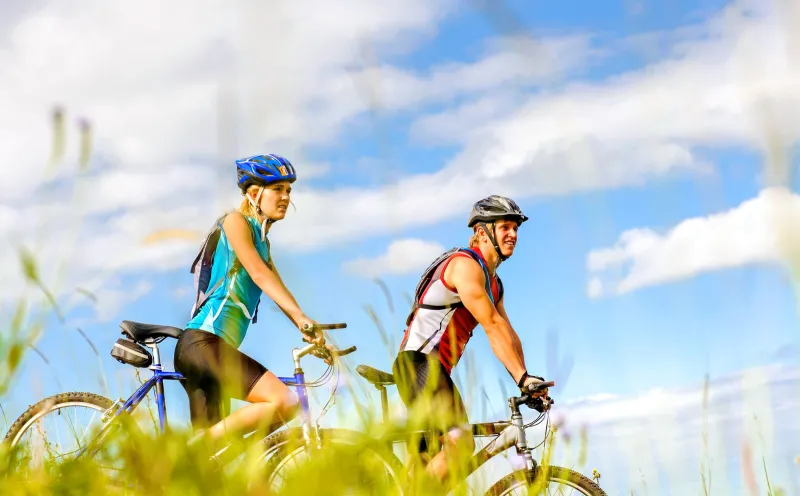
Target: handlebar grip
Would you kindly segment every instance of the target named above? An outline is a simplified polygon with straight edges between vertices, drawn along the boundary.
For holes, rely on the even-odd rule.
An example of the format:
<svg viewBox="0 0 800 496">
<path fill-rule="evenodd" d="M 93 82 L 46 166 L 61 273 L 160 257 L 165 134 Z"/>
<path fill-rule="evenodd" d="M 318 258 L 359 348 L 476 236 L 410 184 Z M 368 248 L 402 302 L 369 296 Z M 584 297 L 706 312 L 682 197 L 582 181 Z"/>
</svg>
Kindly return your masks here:
<svg viewBox="0 0 800 496">
<path fill-rule="evenodd" d="M 327 330 L 342 329 L 347 327 L 347 323 L 323 324 L 314 324 L 312 325 L 307 323 L 302 326 L 301 331 L 306 334 L 311 334 L 316 331 L 323 330 Z"/>
<path fill-rule="evenodd" d="M 332 353 L 333 356 L 340 357 L 350 354 L 356 351 L 358 347 L 354 346 L 352 346 L 348 348 L 343 350 L 333 350 Z"/>
<path fill-rule="evenodd" d="M 524 388 L 523 391 L 527 391 L 531 393 L 532 393 L 546 389 L 552 387 L 555 385 L 554 381 L 546 381 L 548 382 L 543 382 L 529 388 Z"/>
</svg>

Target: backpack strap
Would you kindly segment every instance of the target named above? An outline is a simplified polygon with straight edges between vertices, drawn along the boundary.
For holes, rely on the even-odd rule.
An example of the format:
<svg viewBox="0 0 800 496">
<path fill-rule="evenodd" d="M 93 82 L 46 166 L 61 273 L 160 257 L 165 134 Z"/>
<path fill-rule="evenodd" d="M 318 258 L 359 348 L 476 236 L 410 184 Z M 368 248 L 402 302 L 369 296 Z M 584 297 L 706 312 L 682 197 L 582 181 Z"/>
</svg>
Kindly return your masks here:
<svg viewBox="0 0 800 496">
<path fill-rule="evenodd" d="M 430 284 L 436 269 L 446 260 L 455 253 L 465 253 L 478 262 L 484 272 L 485 280 L 485 288 L 492 304 L 496 304 L 491 289 L 491 280 L 488 269 L 483 259 L 477 252 L 470 248 L 453 248 L 439 256 L 425 271 L 417 287 L 415 294 L 415 299 L 406 321 L 406 326 L 410 325 L 412 319 L 417 309 L 437 310 L 450 309 L 455 309 L 465 306 L 461 301 L 452 304 L 442 305 L 434 305 L 421 303 L 421 299 L 424 292 Z"/>
<path fill-rule="evenodd" d="M 502 281 L 499 276 L 497 276 L 498 294 L 497 302 L 499 302 L 503 299 L 504 293 L 504 287 Z"/>
<path fill-rule="evenodd" d="M 223 231 L 222 223 L 228 214 L 225 214 L 217 219 L 214 226 L 207 236 L 198 254 L 190 268 L 190 273 L 194 273 L 195 285 L 197 291 L 196 300 L 191 313 L 191 318 L 195 317 L 213 292 L 217 290 L 227 278 L 233 277 L 242 267 L 241 263 L 235 255 L 232 263 L 225 276 L 216 281 L 212 287 L 208 288 L 210 281 L 212 264 L 215 255 L 219 240 Z M 255 233 L 249 222 L 247 222 L 254 244 L 256 241 Z M 255 324 L 257 316 L 258 305 L 254 314 L 253 321 Z"/>
<path fill-rule="evenodd" d="M 208 234 L 190 268 L 190 273 L 194 274 L 194 279 L 196 291 L 195 301 L 191 313 L 191 319 L 196 316 L 211 294 L 222 284 L 222 280 L 217 281 L 209 290 L 208 286 L 210 282 L 211 271 L 211 267 L 221 233 L 221 221 L 224 216 L 217 219 L 214 227 Z"/>
</svg>

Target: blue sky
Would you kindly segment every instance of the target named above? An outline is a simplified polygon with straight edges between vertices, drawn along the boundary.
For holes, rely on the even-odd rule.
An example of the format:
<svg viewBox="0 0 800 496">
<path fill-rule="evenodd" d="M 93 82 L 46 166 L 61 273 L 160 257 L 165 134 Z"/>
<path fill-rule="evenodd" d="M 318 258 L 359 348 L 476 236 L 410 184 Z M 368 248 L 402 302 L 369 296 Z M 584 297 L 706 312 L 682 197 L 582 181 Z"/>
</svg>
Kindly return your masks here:
<svg viewBox="0 0 800 496">
<path fill-rule="evenodd" d="M 792 58 L 798 42 L 787 25 L 798 16 L 797 2 L 508 2 L 502 7 L 467 8 L 452 1 L 380 3 L 349 0 L 333 6 L 245 7 L 213 2 L 203 12 L 170 5 L 155 24 L 147 13 L 154 1 L 135 6 L 91 2 L 78 10 L 45 1 L 26 6 L 12 2 L 0 24 L 0 63 L 12 69 L 0 84 L 0 150 L 6 158 L 0 191 L 2 307 L 11 308 L 25 286 L 14 261 L 19 244 L 32 248 L 40 260 L 43 279 L 67 312 L 65 323 L 49 317 L 36 346 L 50 363 L 31 352 L 2 404 L 11 419 L 38 398 L 64 390 L 99 390 L 102 376 L 117 397 L 131 389 L 133 373 L 108 356 L 121 319 L 184 326 L 191 304 L 190 262 L 215 216 L 238 203 L 231 160 L 249 154 L 272 152 L 286 155 L 298 168 L 293 210 L 271 233 L 277 266 L 309 316 L 320 321 L 347 321 L 349 328 L 333 335 L 337 342 L 360 348 L 349 363 L 389 369 L 418 273 L 441 249 L 467 242 L 466 215 L 473 201 L 494 192 L 514 196 L 528 216 L 514 257 L 500 267 L 510 319 L 523 339 L 529 371 L 558 379 L 558 404 L 579 405 L 598 397 L 649 399 L 653 390 L 697 387 L 705 377 L 728 377 L 753 368 L 798 363 L 797 304 L 791 275 L 800 210 L 793 174 L 800 72 Z M 251 329 L 241 349 L 281 375 L 291 372 L 290 349 L 300 342 L 291 325 L 264 300 L 259 323 Z M 504 401 L 497 381 L 510 382 L 479 331 L 456 375 L 462 387 L 486 390 L 494 402 Z M 57 166 L 47 166 L 52 130 L 47 116 L 56 103 L 67 109 L 66 149 Z M 80 116 L 92 122 L 94 159 L 76 176 L 78 149 L 75 122 Z M 180 387 L 170 387 L 170 414 L 175 422 L 186 422 L 186 401 Z M 391 337 L 388 349 L 365 309 L 374 308 Z M 96 303 L 74 291 L 77 287 L 93 292 Z M 95 358 L 78 326 L 100 351 Z M 387 284 L 392 307 L 374 279 Z"/>
</svg>

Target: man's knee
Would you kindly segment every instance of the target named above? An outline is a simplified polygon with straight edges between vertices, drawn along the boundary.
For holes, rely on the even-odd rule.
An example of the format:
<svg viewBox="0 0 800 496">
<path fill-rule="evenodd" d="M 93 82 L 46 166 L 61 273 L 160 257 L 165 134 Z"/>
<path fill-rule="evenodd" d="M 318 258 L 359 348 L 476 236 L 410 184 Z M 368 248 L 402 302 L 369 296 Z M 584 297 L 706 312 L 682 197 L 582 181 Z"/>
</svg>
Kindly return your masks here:
<svg viewBox="0 0 800 496">
<path fill-rule="evenodd" d="M 475 447 L 475 443 L 470 426 L 458 426 L 450 429 L 444 437 L 444 441 L 450 449 L 455 449 L 466 454 L 472 454 Z"/>
</svg>

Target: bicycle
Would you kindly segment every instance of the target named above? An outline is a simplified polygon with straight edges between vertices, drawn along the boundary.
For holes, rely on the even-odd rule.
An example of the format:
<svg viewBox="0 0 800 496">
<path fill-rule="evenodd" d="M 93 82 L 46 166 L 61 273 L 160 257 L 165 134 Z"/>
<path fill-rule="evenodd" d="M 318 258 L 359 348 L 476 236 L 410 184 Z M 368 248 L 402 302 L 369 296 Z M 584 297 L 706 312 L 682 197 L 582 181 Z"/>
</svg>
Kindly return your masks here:
<svg viewBox="0 0 800 496">
<path fill-rule="evenodd" d="M 99 415 L 99 426 L 88 425 L 80 430 L 71 425 L 72 439 L 80 444 L 73 449 L 55 457 L 56 461 L 97 454 L 110 432 L 128 418 L 147 395 L 154 389 L 158 418 L 158 432 L 163 434 L 168 424 L 163 382 L 169 380 L 186 380 L 179 372 L 163 370 L 158 344 L 168 338 L 179 338 L 183 330 L 176 327 L 146 324 L 126 320 L 121 322 L 122 335 L 130 339 L 119 339 L 112 350 L 112 355 L 123 363 L 152 370 L 153 375 L 126 400 L 119 399 L 115 401 L 93 393 L 83 392 L 70 392 L 54 395 L 37 402 L 20 415 L 10 427 L 3 440 L 10 448 L 18 448 L 27 433 L 40 432 L 45 417 L 54 412 L 61 419 L 78 419 L 78 414 L 64 413 L 67 408 L 82 408 L 92 414 L 89 424 Z M 336 359 L 357 351 L 355 346 L 342 350 L 310 344 L 292 350 L 292 358 L 295 369 L 292 377 L 278 377 L 284 384 L 294 388 L 299 400 L 301 427 L 282 429 L 261 440 L 264 451 L 262 457 L 266 461 L 279 445 L 274 441 L 294 437 L 298 431 L 307 446 L 316 447 L 343 440 L 362 444 L 362 434 L 342 429 L 329 430 L 319 429 L 319 420 L 326 412 L 335 394 L 335 387 L 321 414 L 313 422 L 307 388 L 321 385 L 330 378 Z M 328 361 L 328 368 L 319 379 L 307 383 L 300 362 L 308 354 Z M 239 456 L 240 452 L 227 445 L 212 456 L 222 466 Z M 301 329 L 305 334 L 312 335 L 320 331 L 346 328 L 346 324 L 318 324 Z M 379 457 L 393 473 L 401 463 L 382 451 Z M 53 443 L 45 437 L 42 446 L 50 455 Z M 62 441 L 57 433 L 57 445 Z M 84 443 L 84 436 L 92 434 Z M 144 348 L 152 349 L 152 354 Z"/>
<path fill-rule="evenodd" d="M 516 490 L 522 490 L 527 495 L 531 489 L 540 490 L 553 483 L 557 486 L 558 494 L 562 494 L 565 487 L 573 489 L 586 496 L 605 496 L 606 494 L 596 482 L 573 470 L 556 466 L 541 466 L 531 457 L 532 448 L 528 448 L 525 430 L 528 426 L 539 424 L 549 409 L 549 402 L 541 398 L 534 399 L 524 393 L 523 395 L 509 398 L 508 402 L 511 412 L 511 421 L 505 421 L 471 424 L 472 432 L 476 437 L 494 437 L 494 439 L 471 457 L 468 476 L 489 460 L 513 446 L 525 462 L 525 468 L 512 472 L 499 480 L 489 488 L 486 495 L 497 496 L 510 494 Z M 388 396 L 386 388 L 395 384 L 393 375 L 365 365 L 359 365 L 356 369 L 359 374 L 380 392 L 383 418 L 384 423 L 388 423 Z M 392 445 L 396 443 L 408 443 L 412 436 L 431 435 L 427 431 L 410 431 L 402 427 L 392 429 L 377 442 Z M 523 417 L 520 411 L 522 404 L 540 411 L 539 417 L 528 424 L 523 424 Z M 276 469 L 278 464 L 293 454 L 285 450 L 274 455 L 268 471 Z M 547 382 L 539 387 L 552 387 L 555 383 Z M 276 437 L 285 437 L 288 433 L 280 433 Z M 593 475 L 599 479 L 599 473 L 595 470 Z"/>
</svg>

